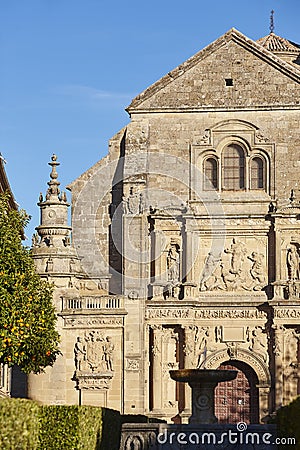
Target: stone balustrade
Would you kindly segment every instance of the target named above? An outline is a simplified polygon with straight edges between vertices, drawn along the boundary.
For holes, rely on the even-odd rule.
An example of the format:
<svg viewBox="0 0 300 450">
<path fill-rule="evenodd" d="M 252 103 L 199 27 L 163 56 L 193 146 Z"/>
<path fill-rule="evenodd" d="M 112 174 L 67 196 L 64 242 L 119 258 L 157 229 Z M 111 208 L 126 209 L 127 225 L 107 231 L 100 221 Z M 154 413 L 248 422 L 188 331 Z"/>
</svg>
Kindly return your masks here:
<svg viewBox="0 0 300 450">
<path fill-rule="evenodd" d="M 62 298 L 62 311 L 77 310 L 103 310 L 114 309 L 112 310 L 120 309 L 124 309 L 124 300 L 122 296 L 86 296 L 88 297 L 70 298 Z"/>
</svg>

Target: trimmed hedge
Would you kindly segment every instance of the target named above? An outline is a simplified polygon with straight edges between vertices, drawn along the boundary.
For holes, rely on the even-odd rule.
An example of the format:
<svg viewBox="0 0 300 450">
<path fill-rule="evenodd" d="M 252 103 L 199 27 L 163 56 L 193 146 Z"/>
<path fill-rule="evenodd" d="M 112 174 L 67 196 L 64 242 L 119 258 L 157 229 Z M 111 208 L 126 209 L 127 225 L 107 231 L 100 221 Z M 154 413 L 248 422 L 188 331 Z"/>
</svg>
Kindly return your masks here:
<svg viewBox="0 0 300 450">
<path fill-rule="evenodd" d="M 21 399 L 9 399 L 1 399 L 0 404 L 0 446 L 1 450 L 37 450 L 39 442 L 39 418 L 40 408 L 36 403 L 29 400 Z"/>
<path fill-rule="evenodd" d="M 119 412 L 104 408 L 89 406 L 41 406 L 30 400 L 18 399 L 0 399 L 0 450 L 7 450 L 119 450 L 122 420 Z"/>
<path fill-rule="evenodd" d="M 151 419 L 142 415 L 122 415 L 117 411 L 105 408 L 89 406 L 67 406 L 61 405 L 43 406 L 29 400 L 5 398 L 0 400 L 0 450 L 119 450 L 122 423 L 136 423 L 163 422 L 156 419 Z"/>
<path fill-rule="evenodd" d="M 300 450 L 300 428 L 299 424 L 300 414 L 300 397 L 298 397 L 288 405 L 283 407 L 279 409 L 276 413 L 275 423 L 277 424 L 277 431 L 278 437 L 292 438 L 296 438 L 296 445 L 292 446 L 282 445 L 278 447 L 282 449 L 291 448 L 295 449 Z"/>
</svg>

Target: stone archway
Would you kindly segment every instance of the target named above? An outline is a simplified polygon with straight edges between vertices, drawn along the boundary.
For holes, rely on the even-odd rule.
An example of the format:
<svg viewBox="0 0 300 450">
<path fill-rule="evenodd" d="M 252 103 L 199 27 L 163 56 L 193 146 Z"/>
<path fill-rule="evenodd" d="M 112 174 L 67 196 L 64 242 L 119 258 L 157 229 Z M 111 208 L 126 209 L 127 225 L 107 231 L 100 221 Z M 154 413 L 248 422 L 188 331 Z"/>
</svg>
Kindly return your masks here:
<svg viewBox="0 0 300 450">
<path fill-rule="evenodd" d="M 216 415 L 220 423 L 234 423 L 243 422 L 248 424 L 251 423 L 258 423 L 259 421 L 258 383 L 257 375 L 253 369 L 246 363 L 232 360 L 232 361 L 223 362 L 219 368 L 221 370 L 238 370 L 237 378 L 229 382 L 219 384 L 215 391 L 215 401 Z"/>
<path fill-rule="evenodd" d="M 255 376 L 252 374 L 253 379 L 252 384 L 254 383 L 254 378 L 256 377 L 255 381 L 258 392 L 257 408 L 258 414 L 255 413 L 249 421 L 261 422 L 270 412 L 269 407 L 269 398 L 271 382 L 270 372 L 266 363 L 261 356 L 249 350 L 237 348 L 234 355 L 229 358 L 229 355 L 226 349 L 215 352 L 208 356 L 205 362 L 205 368 L 210 369 L 217 369 L 224 363 L 232 365 L 235 363 L 241 364 L 244 369 L 248 366 L 254 372 Z"/>
</svg>

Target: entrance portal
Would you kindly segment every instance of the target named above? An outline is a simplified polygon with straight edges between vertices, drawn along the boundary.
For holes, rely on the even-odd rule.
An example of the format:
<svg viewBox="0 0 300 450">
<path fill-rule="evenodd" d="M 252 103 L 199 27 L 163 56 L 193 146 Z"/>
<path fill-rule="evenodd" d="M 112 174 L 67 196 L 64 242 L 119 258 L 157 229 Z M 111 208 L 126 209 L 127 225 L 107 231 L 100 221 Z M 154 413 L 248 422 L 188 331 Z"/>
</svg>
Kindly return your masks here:
<svg viewBox="0 0 300 450">
<path fill-rule="evenodd" d="M 256 373 L 250 366 L 243 362 L 239 361 L 226 361 L 219 366 L 219 370 L 237 370 L 238 372 L 237 376 L 234 380 L 224 383 L 220 383 L 215 390 L 215 413 L 220 423 L 233 423 L 244 422 L 248 424 L 251 423 L 259 423 L 258 387 L 257 389 L 258 379 Z"/>
</svg>

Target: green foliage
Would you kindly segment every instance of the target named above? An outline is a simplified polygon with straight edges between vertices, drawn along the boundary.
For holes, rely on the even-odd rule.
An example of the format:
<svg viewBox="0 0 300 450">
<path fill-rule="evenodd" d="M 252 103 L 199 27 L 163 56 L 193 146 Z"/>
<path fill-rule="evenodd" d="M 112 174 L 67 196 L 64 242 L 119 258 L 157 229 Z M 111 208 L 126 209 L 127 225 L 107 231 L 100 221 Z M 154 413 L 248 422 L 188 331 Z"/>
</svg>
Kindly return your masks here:
<svg viewBox="0 0 300 450">
<path fill-rule="evenodd" d="M 289 446 L 291 448 L 300 450 L 300 429 L 299 425 L 300 411 L 300 397 L 298 397 L 288 405 L 281 408 L 277 411 L 275 421 L 277 425 L 277 432 L 279 437 L 292 438 L 296 438 L 296 446 Z M 289 447 L 285 445 L 278 446 L 283 449 Z"/>
<path fill-rule="evenodd" d="M 122 415 L 117 411 L 105 408 L 89 406 L 69 406 L 61 405 L 43 406 L 29 400 L 19 399 L 1 399 L 0 404 L 0 450 L 119 450 L 122 424 L 130 422 L 135 423 L 148 423 L 150 419 L 142 415 Z"/>
<path fill-rule="evenodd" d="M 121 426 L 121 417 L 120 412 L 104 408 L 89 406 L 41 406 L 30 400 L 18 399 L 0 399 L 0 450 L 119 450 Z"/>
<path fill-rule="evenodd" d="M 34 264 L 30 254 L 30 250 L 22 245 L 21 236 L 22 231 L 28 222 L 28 217 L 24 211 L 10 210 L 8 203 L 8 194 L 0 194 L 0 201 L 0 362 L 5 363 L 12 367 L 15 363 L 26 373 L 32 372 L 37 373 L 41 371 L 46 367 L 53 364 L 59 352 L 58 348 L 59 336 L 55 328 L 56 318 L 52 301 L 52 286 L 41 279 L 35 271 Z"/>
<path fill-rule="evenodd" d="M 58 449 L 71 450 L 95 450 L 99 448 L 99 443 L 101 438 L 102 416 L 102 408 L 83 406 L 43 406 L 41 410 L 40 435 L 40 442 L 38 450 L 54 450 Z"/>
<path fill-rule="evenodd" d="M 31 401 L 23 399 L 0 399 L 0 421 L 1 425 L 0 430 L 0 446 L 1 450 L 38 450 L 39 423 L 39 406 L 35 403 Z"/>
</svg>

